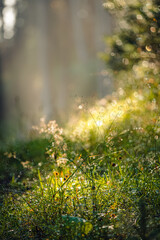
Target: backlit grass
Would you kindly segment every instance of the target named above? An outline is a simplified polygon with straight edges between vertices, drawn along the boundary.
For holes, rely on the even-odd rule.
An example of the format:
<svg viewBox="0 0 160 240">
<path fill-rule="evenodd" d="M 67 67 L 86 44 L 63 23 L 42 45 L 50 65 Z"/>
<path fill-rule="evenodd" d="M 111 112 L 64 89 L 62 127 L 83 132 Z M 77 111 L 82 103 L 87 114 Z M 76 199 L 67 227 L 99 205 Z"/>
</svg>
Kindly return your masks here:
<svg viewBox="0 0 160 240">
<path fill-rule="evenodd" d="M 6 188 L 8 189 L 1 205 L 1 210 L 0 221 L 1 225 L 0 230 L 1 239 L 108 239 L 112 240 L 119 239 L 159 239 L 160 234 L 159 230 L 160 222 L 160 181 L 159 174 L 160 166 L 159 151 L 160 147 L 159 138 L 159 127 L 158 104 L 154 102 L 149 102 L 142 94 L 135 93 L 129 98 L 117 98 L 109 102 L 105 99 L 96 103 L 94 108 L 88 109 L 83 111 L 83 107 L 79 108 L 79 111 L 83 112 L 73 127 L 73 120 L 65 130 L 59 129 L 55 122 L 51 122 L 47 124 L 42 119 L 41 126 L 33 128 L 32 135 L 34 134 L 34 139 L 38 139 L 43 142 L 40 149 L 45 149 L 45 154 L 33 163 L 32 158 L 36 158 L 35 151 L 29 151 L 28 158 L 25 151 L 18 147 L 11 146 L 10 151 L 4 152 L 5 158 L 14 159 L 19 159 L 22 165 L 24 172 L 20 178 L 16 173 L 12 176 L 12 180 Z M 27 147 L 29 143 L 23 143 Z"/>
</svg>

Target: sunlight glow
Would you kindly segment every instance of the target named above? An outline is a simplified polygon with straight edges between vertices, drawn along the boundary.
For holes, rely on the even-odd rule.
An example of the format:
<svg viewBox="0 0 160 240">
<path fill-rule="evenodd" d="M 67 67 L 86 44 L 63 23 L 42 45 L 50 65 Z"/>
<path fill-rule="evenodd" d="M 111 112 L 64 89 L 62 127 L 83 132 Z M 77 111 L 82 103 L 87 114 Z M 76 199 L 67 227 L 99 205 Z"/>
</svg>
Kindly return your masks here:
<svg viewBox="0 0 160 240">
<path fill-rule="evenodd" d="M 96 128 L 94 127 L 101 127 L 100 132 L 101 136 L 104 132 L 104 135 L 107 128 L 108 130 L 108 126 L 112 125 L 112 123 L 115 123 L 122 122 L 125 117 L 132 112 L 137 111 L 135 110 L 141 109 L 143 104 L 144 98 L 142 95 L 135 91 L 131 96 L 124 100 L 115 101 L 117 100 L 115 100 L 111 103 L 107 102 L 105 106 L 103 106 L 103 111 L 100 111 L 102 107 L 101 102 L 100 100 L 99 102 L 95 108 L 90 109 L 90 112 L 87 118 L 80 120 L 76 127 L 73 131 L 73 137 L 77 137 L 86 136 L 83 138 L 87 138 L 88 135 L 89 137 L 91 132 L 97 134 L 95 130 Z M 97 137 L 99 137 L 99 130 L 98 133 Z"/>
<path fill-rule="evenodd" d="M 3 11 L 4 21 L 4 27 L 9 30 L 13 28 L 15 24 L 16 17 L 16 13 L 14 9 L 10 7 L 5 7 Z"/>
<path fill-rule="evenodd" d="M 77 107 L 81 110 L 83 107 L 84 106 L 80 105 Z"/>
<path fill-rule="evenodd" d="M 8 39 L 12 38 L 14 34 L 14 28 L 16 21 L 16 10 L 12 7 L 6 7 L 3 9 L 3 13 L 4 29 L 4 37 Z"/>
<path fill-rule="evenodd" d="M 99 120 L 99 121 L 96 122 L 96 123 L 98 127 L 102 126 L 103 122 Z"/>
<path fill-rule="evenodd" d="M 4 4 L 7 6 L 14 6 L 16 4 L 16 0 L 4 0 Z"/>
</svg>

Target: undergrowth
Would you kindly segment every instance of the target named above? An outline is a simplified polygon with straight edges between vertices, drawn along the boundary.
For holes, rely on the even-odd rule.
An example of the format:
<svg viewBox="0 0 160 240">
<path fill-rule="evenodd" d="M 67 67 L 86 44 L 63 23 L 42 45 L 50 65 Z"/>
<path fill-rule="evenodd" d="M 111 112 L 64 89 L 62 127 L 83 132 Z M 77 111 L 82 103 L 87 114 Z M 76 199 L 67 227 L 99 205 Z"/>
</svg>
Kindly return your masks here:
<svg viewBox="0 0 160 240">
<path fill-rule="evenodd" d="M 114 239 L 156 240 L 160 239 L 160 180 L 159 176 L 160 166 L 160 140 L 158 102 L 148 101 L 147 96 L 134 92 L 132 96 L 127 98 L 123 97 L 105 98 L 95 104 L 94 108 L 88 108 L 84 105 L 79 106 L 80 113 L 77 118 L 71 120 L 67 127 L 62 131 L 54 121 L 47 123 L 42 118 L 40 126 L 32 128 L 31 138 L 28 142 L 18 143 L 1 150 L 1 183 L 1 190 L 4 199 L 1 199 L 0 232 L 1 239 L 101 239 L 116 240 Z M 10 170 L 5 167 L 6 161 Z"/>
</svg>

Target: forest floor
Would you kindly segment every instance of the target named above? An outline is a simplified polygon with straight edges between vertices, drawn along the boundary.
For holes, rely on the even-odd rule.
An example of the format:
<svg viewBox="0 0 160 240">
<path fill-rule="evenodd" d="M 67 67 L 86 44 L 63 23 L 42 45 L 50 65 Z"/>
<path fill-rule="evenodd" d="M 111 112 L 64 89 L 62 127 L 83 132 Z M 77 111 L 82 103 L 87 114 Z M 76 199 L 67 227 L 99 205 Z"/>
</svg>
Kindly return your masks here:
<svg viewBox="0 0 160 240">
<path fill-rule="evenodd" d="M 157 103 L 149 100 L 144 94 L 134 92 L 132 96 L 128 97 L 118 95 L 110 98 L 105 98 L 95 103 L 94 107 L 88 107 L 84 104 L 79 105 L 77 112 L 64 129 L 60 129 L 54 120 L 46 124 L 42 118 L 39 126 L 34 127 L 30 132 L 29 137 L 25 142 L 17 141 L 0 149 L 1 162 L 0 175 L 1 186 L 0 217 L 0 239 L 62 239 L 69 240 L 73 239 L 122 240 L 156 240 L 160 239 L 160 139 L 160 120 Z"/>
</svg>

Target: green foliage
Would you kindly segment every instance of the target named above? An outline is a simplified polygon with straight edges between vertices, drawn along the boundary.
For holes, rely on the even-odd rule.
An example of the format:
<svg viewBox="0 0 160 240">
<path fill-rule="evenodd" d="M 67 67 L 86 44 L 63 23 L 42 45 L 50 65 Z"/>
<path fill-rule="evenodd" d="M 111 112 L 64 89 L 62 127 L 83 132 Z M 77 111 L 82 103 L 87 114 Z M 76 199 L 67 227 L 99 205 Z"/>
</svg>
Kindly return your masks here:
<svg viewBox="0 0 160 240">
<path fill-rule="evenodd" d="M 17 143 L 7 146 L 6 146 L 0 149 L 0 183 L 7 184 L 10 182 L 13 176 L 14 176 L 17 182 L 20 178 L 22 180 L 24 176 L 25 177 L 33 178 L 36 172 L 36 176 L 37 175 L 37 171 L 35 172 L 33 168 L 36 167 L 42 167 L 46 169 L 47 168 L 46 163 L 46 148 L 48 145 L 48 141 L 47 139 L 39 138 L 35 138 L 35 139 L 27 141 L 19 142 L 15 142 Z"/>
<path fill-rule="evenodd" d="M 132 1 L 124 0 L 107 0 L 104 6 L 115 16 L 116 22 L 116 28 L 115 35 L 114 35 L 105 39 L 108 47 L 103 57 L 107 64 L 107 69 L 110 69 L 110 74 L 112 74 L 118 86 L 122 88 L 129 89 L 144 89 L 148 91 L 151 89 L 155 98 L 159 97 L 159 75 L 159 66 L 160 54 L 159 47 L 160 41 L 159 37 L 160 17 L 159 4 L 159 0 L 150 1 L 150 0 L 145 1 L 143 0 Z"/>
<path fill-rule="evenodd" d="M 119 239 L 154 239 L 158 239 L 159 233 L 159 210 L 160 200 L 159 187 L 160 183 L 159 172 L 160 161 L 159 152 L 160 148 L 159 133 L 159 121 L 156 117 L 158 112 L 151 109 L 152 104 L 140 99 L 129 103 L 138 106 L 143 105 L 144 109 L 135 107 L 130 112 L 126 106 L 126 100 L 117 100 L 126 111 L 119 120 L 119 116 L 115 115 L 114 119 L 109 118 L 104 125 L 105 116 L 109 116 L 111 109 L 106 106 L 112 102 L 106 103 L 105 110 L 106 115 L 101 118 L 101 101 L 96 103 L 95 111 L 100 114 L 89 114 L 84 115 L 74 128 L 68 128 L 67 132 L 62 133 L 56 125 L 56 131 L 51 134 L 50 129 L 45 125 L 39 136 L 38 140 L 32 140 L 26 145 L 35 148 L 35 153 L 39 143 L 41 146 L 41 152 L 46 151 L 44 163 L 49 163 L 51 168 L 45 168 L 45 164 L 41 167 L 36 163 L 30 170 L 34 176 L 34 182 L 28 179 L 24 181 L 30 182 L 30 189 L 22 189 L 16 185 L 16 178 L 13 177 L 8 192 L 1 205 L 0 226 L 0 235 L 2 239 L 102 239 L 108 239 L 112 240 Z M 23 159 L 27 158 L 26 152 L 19 147 L 16 147 L 16 156 L 22 154 Z M 81 128 L 84 123 L 91 123 L 91 119 L 94 123 L 88 128 Z M 115 102 L 115 99 L 111 110 L 116 111 Z M 40 144 L 45 139 L 47 140 L 47 145 Z M 56 123 L 49 123 L 51 127 Z M 35 141 L 38 144 L 31 144 Z M 93 108 L 89 110 L 93 112 Z"/>
</svg>

